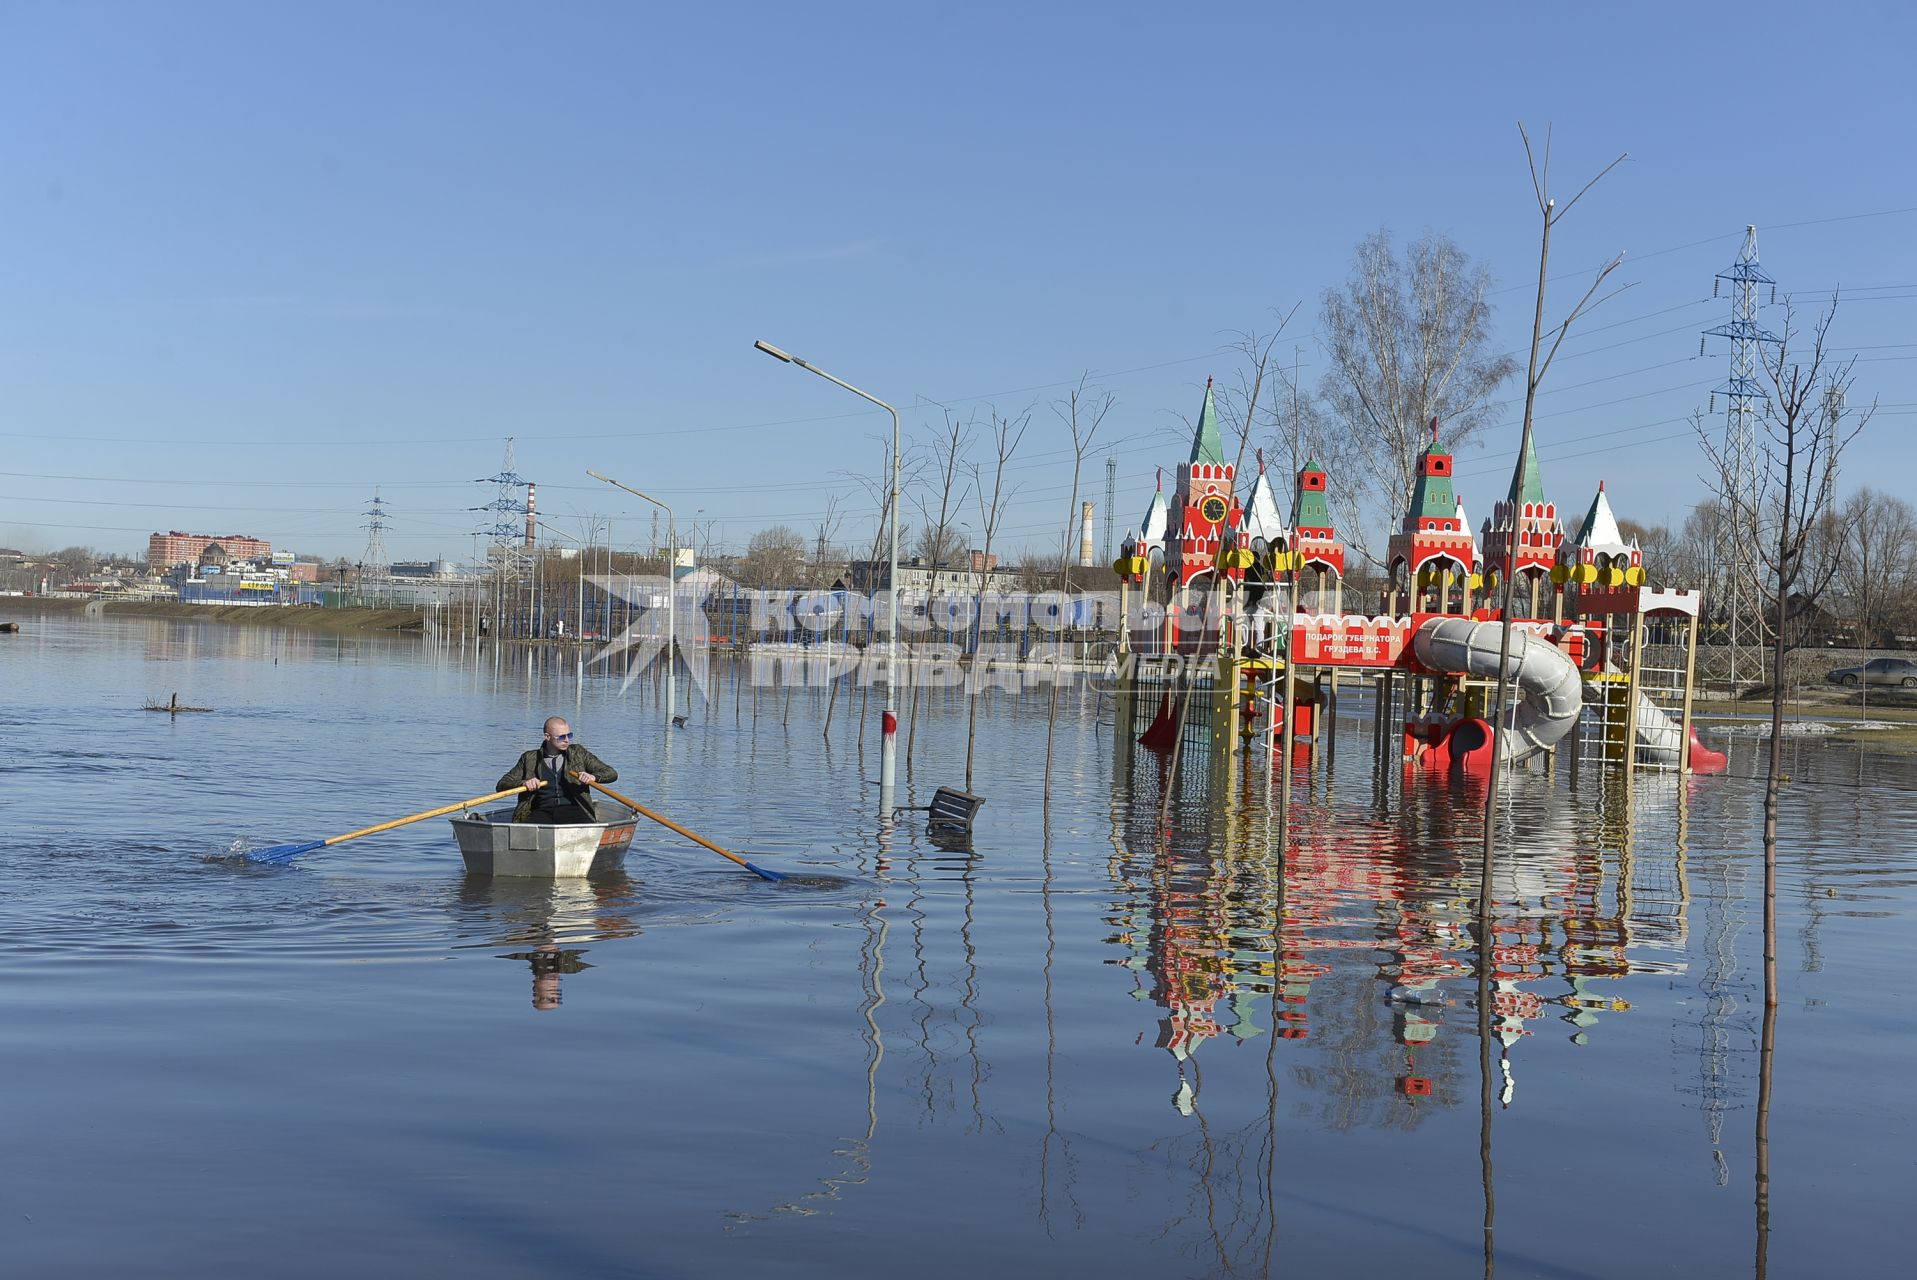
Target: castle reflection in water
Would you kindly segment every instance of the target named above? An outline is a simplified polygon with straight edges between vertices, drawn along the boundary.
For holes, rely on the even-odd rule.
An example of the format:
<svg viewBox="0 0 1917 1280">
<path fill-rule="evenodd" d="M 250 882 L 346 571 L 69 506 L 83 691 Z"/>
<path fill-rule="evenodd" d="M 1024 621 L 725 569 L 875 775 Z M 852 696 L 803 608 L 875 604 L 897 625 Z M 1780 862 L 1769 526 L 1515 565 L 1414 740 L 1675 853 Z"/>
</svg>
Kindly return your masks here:
<svg viewBox="0 0 1917 1280">
<path fill-rule="evenodd" d="M 1330 797 L 1325 779 L 1304 766 L 1301 750 L 1288 855 L 1281 858 L 1276 807 L 1253 778 L 1221 805 L 1201 779 L 1187 775 L 1160 827 L 1164 774 L 1141 768 L 1113 803 L 1111 939 L 1134 978 L 1134 995 L 1161 1008 L 1156 1044 L 1178 1063 L 1177 1107 L 1194 1106 L 1196 1074 L 1185 1067 L 1215 1038 L 1247 1042 L 1271 1034 L 1317 1051 L 1297 1058 L 1300 1083 L 1324 1091 L 1327 1122 L 1417 1124 L 1422 1106 L 1452 1104 L 1476 1088 L 1475 1043 L 1483 784 L 1413 773 L 1364 804 Z M 1554 1021 L 1579 1045 L 1630 1009 L 1623 978 L 1685 971 L 1689 896 L 1679 780 L 1605 777 L 1578 791 L 1535 776 L 1513 784 L 1510 829 L 1493 872 L 1493 926 L 1488 947 L 1491 1029 L 1499 1044 L 1502 1100 L 1513 1103 L 1524 1038 L 1548 1032 Z M 1667 809 L 1679 818 L 1671 845 L 1643 854 L 1633 848 L 1633 810 Z"/>
</svg>

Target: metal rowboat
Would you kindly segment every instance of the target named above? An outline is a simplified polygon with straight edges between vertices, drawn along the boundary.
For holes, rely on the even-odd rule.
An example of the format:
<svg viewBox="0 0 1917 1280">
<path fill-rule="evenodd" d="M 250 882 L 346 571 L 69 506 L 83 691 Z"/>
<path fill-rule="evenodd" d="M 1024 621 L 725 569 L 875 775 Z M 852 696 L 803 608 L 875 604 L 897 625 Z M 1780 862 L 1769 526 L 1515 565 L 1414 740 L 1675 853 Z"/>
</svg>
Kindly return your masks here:
<svg viewBox="0 0 1917 1280">
<path fill-rule="evenodd" d="M 546 879 L 582 877 L 621 866 L 634 835 L 637 817 L 635 811 L 601 801 L 601 810 L 618 809 L 620 816 L 601 823 L 557 825 L 512 822 L 512 807 L 450 818 L 468 874 Z"/>
</svg>

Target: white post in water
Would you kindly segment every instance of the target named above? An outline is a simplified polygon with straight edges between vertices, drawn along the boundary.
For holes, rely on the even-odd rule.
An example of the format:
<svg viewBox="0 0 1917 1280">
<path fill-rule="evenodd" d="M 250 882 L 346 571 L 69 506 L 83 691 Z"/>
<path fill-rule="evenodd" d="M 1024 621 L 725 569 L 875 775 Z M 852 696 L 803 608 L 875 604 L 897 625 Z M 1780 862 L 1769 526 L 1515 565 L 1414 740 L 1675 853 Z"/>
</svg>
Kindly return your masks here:
<svg viewBox="0 0 1917 1280">
<path fill-rule="evenodd" d="M 890 561 L 888 579 L 887 669 L 886 694 L 882 716 L 882 739 L 880 777 L 881 797 L 880 801 L 881 819 L 889 817 L 893 810 L 896 772 L 896 691 L 898 671 L 897 643 L 899 539 L 898 511 L 900 492 L 900 422 L 897 410 L 886 402 L 785 351 L 761 340 L 755 342 L 755 348 L 783 362 L 795 365 L 819 376 L 886 410 L 892 417 L 890 504 Z"/>
</svg>

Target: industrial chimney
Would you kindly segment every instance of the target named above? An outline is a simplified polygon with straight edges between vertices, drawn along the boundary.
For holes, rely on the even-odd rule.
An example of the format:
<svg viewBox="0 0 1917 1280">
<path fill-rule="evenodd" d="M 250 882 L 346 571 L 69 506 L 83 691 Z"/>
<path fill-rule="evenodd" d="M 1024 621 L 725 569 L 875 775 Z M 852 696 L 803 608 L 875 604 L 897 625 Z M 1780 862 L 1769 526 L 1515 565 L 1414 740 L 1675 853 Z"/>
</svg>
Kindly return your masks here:
<svg viewBox="0 0 1917 1280">
<path fill-rule="evenodd" d="M 526 519 L 524 537 L 524 546 L 529 549 L 535 547 L 536 495 L 536 484 L 532 482 L 527 482 Z"/>
<path fill-rule="evenodd" d="M 1094 538 L 1093 533 L 1095 504 L 1090 501 L 1084 501 L 1081 510 L 1081 542 L 1079 560 L 1080 567 L 1091 567 L 1094 562 Z"/>
</svg>

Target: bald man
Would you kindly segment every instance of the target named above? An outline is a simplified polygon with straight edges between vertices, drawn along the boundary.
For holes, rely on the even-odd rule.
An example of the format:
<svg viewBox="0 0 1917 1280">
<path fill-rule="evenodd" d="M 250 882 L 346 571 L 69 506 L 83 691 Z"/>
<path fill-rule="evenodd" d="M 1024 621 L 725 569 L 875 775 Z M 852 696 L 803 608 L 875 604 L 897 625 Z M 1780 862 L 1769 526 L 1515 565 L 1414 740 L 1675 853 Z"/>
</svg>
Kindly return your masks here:
<svg viewBox="0 0 1917 1280">
<path fill-rule="evenodd" d="M 519 801 L 512 821 L 554 824 L 592 823 L 597 821 L 591 789 L 587 784 L 595 781 L 609 783 L 617 780 L 618 772 L 577 741 L 567 720 L 556 716 L 546 719 L 541 745 L 522 754 L 514 768 L 501 777 L 495 790 L 505 790 L 527 784 L 533 788 Z"/>
</svg>

